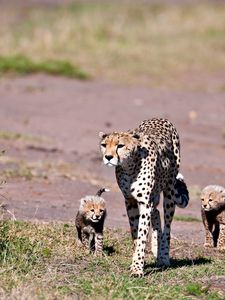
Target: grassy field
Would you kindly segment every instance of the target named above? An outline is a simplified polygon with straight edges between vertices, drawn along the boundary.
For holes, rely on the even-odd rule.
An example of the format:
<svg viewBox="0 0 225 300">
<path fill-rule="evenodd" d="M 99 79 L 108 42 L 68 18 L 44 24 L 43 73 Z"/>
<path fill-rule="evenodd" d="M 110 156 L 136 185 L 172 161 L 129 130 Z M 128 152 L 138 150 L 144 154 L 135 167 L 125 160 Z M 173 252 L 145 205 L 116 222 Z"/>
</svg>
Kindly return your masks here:
<svg viewBox="0 0 225 300">
<path fill-rule="evenodd" d="M 82 79 L 86 79 L 88 78 L 87 74 L 78 67 L 72 64 L 67 61 L 57 60 L 45 60 L 36 62 L 29 58 L 25 56 L 21 55 L 16 55 L 14 56 L 6 56 L 0 57 L 0 74 L 10 73 L 23 74 L 29 74 L 40 73 L 40 72 L 52 75 L 59 75 L 72 78 Z"/>
<path fill-rule="evenodd" d="M 85 70 L 85 74 L 95 78 L 102 78 L 130 83 L 157 85 L 176 85 L 187 76 L 188 82 L 193 74 L 211 74 L 225 70 L 225 4 L 199 4 L 176 6 L 171 5 L 153 4 L 132 1 L 108 2 L 99 4 L 95 1 L 81 1 L 67 6 L 46 8 L 18 8 L 2 9 L 0 13 L 0 50 L 1 60 L 13 59 L 15 55 L 22 55 L 33 62 L 32 64 L 42 65 L 42 71 L 45 72 L 43 65 L 47 64 L 48 60 L 53 61 L 61 60 Z"/>
<path fill-rule="evenodd" d="M 128 270 L 131 258 L 132 248 L 128 232 L 120 230 L 107 230 L 105 234 L 104 249 L 104 258 L 95 258 L 90 254 L 77 248 L 75 241 L 75 232 L 72 224 L 54 223 L 30 223 L 14 221 L 0 221 L 0 262 L 1 282 L 0 295 L 1 299 L 64 299 L 73 297 L 69 299 L 224 299 L 224 287 L 218 283 L 225 280 L 224 276 L 225 272 L 224 255 L 214 250 L 206 251 L 195 245 L 190 245 L 183 241 L 173 240 L 171 252 L 172 258 L 172 267 L 166 270 L 156 269 L 151 255 L 147 259 L 147 263 L 145 268 L 146 276 L 140 279 L 130 278 Z"/>
</svg>

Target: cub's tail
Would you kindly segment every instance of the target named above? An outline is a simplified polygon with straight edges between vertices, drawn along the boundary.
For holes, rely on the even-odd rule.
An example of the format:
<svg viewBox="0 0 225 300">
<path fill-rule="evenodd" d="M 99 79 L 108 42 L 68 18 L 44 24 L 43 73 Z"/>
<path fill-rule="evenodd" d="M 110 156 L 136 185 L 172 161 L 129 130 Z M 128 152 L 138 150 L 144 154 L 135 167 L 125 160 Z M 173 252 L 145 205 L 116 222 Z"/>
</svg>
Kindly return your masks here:
<svg viewBox="0 0 225 300">
<path fill-rule="evenodd" d="M 175 187 L 176 191 L 175 195 L 176 199 L 175 201 L 177 206 L 181 208 L 185 208 L 188 205 L 189 201 L 189 193 L 185 181 L 184 183 L 184 178 L 182 174 L 180 173 L 179 172 L 176 178 L 176 180 Z"/>
<path fill-rule="evenodd" d="M 101 188 L 101 190 L 100 188 L 96 194 L 96 196 L 100 196 L 99 197 L 101 196 L 103 192 L 109 192 L 110 190 L 106 188 Z"/>
</svg>

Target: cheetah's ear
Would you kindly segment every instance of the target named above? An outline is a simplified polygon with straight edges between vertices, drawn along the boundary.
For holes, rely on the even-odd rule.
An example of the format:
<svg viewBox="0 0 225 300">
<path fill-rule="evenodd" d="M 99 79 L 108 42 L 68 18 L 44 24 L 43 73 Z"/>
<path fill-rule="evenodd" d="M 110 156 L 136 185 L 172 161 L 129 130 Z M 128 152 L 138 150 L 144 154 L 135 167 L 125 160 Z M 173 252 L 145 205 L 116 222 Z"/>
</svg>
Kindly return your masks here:
<svg viewBox="0 0 225 300">
<path fill-rule="evenodd" d="M 99 132 L 99 136 L 102 140 L 103 139 L 109 134 L 107 134 L 103 132 Z"/>
<path fill-rule="evenodd" d="M 133 133 L 133 137 L 136 139 L 139 139 L 140 137 L 140 135 L 139 135 L 135 133 L 134 135 Z"/>
</svg>

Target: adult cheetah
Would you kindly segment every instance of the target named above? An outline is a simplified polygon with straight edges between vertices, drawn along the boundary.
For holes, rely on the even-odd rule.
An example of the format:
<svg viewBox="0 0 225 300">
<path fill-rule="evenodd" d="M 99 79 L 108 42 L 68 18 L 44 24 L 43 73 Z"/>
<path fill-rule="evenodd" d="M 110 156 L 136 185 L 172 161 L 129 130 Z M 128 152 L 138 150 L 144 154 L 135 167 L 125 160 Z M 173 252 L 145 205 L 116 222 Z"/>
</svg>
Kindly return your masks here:
<svg viewBox="0 0 225 300">
<path fill-rule="evenodd" d="M 141 277 L 144 273 L 144 255 L 150 224 L 152 232 L 152 251 L 157 261 L 157 265 L 162 266 L 170 266 L 169 253 L 171 224 L 175 210 L 175 203 L 180 207 L 186 207 L 188 203 L 189 199 L 187 187 L 182 178 L 177 178 L 180 164 L 180 145 L 178 133 L 173 125 L 167 119 L 154 119 L 143 121 L 138 128 L 124 132 L 114 132 L 110 134 L 99 133 L 101 140 L 100 144 L 104 163 L 109 166 L 115 166 L 115 171 L 118 184 L 124 196 L 128 216 L 134 245 L 134 250 L 131 267 L 131 275 Z M 164 228 L 162 232 L 161 225 L 160 214 L 157 208 L 160 198 L 160 192 L 163 192 L 164 198 L 163 204 L 164 210 Z"/>
</svg>

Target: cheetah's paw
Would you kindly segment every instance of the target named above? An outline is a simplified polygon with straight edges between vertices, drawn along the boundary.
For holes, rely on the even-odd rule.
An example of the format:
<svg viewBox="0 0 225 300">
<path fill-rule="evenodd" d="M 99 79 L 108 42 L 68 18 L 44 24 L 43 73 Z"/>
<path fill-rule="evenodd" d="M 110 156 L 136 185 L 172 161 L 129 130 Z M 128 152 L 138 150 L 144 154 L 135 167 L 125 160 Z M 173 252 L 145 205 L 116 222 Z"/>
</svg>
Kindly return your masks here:
<svg viewBox="0 0 225 300">
<path fill-rule="evenodd" d="M 170 261 L 169 257 L 162 257 L 158 258 L 156 263 L 157 267 L 169 267 L 170 265 Z"/>
<path fill-rule="evenodd" d="M 144 276 L 144 272 L 142 267 L 137 265 L 131 265 L 130 270 L 130 275 L 133 277 L 137 277 L 139 278 Z"/>
<path fill-rule="evenodd" d="M 103 257 L 103 252 L 101 251 L 97 251 L 99 252 L 94 252 L 94 256 L 97 257 Z"/>
<path fill-rule="evenodd" d="M 212 243 L 207 243 L 209 242 L 205 243 L 204 244 L 204 248 L 213 248 L 213 247 Z"/>
</svg>

